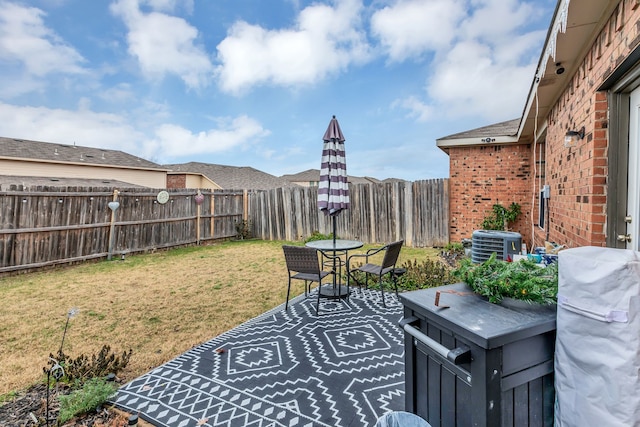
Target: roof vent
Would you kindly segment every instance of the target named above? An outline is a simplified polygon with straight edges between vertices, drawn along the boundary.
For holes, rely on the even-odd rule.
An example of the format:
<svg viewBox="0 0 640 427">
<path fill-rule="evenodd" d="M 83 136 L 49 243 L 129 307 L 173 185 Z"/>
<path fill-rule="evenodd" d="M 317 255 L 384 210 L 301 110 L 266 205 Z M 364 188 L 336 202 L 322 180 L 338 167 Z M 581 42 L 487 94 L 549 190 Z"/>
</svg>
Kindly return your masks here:
<svg viewBox="0 0 640 427">
<path fill-rule="evenodd" d="M 472 235 L 472 245 L 471 258 L 473 263 L 480 263 L 489 259 L 492 253 L 496 253 L 497 258 L 503 260 L 507 260 L 515 254 L 519 254 L 521 250 L 522 240 L 520 233 L 504 231 L 486 230 L 475 230 Z"/>
</svg>

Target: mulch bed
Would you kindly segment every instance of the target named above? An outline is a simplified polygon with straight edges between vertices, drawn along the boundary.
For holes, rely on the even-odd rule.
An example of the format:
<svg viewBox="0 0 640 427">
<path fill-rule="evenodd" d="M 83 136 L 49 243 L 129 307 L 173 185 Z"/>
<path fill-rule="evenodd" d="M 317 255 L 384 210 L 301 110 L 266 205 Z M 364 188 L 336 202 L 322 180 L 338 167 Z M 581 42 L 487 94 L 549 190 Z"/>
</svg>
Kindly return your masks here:
<svg viewBox="0 0 640 427">
<path fill-rule="evenodd" d="M 35 384 L 10 401 L 0 405 L 0 426 L 7 427 L 59 426 L 56 421 L 59 409 L 57 395 L 70 393 L 70 388 L 60 383 L 49 390 L 49 420 L 47 424 L 47 386 L 43 384 Z M 122 427 L 127 425 L 129 415 L 113 408 L 103 407 L 94 412 L 70 420 L 62 426 L 66 427 Z"/>
</svg>

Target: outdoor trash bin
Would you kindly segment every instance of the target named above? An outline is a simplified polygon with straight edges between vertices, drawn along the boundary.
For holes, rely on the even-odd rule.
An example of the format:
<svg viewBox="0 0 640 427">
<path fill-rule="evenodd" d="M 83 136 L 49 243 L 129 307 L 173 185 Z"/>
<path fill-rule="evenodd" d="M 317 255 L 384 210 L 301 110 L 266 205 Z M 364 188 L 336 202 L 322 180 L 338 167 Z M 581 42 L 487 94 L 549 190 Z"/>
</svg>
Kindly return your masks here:
<svg viewBox="0 0 640 427">
<path fill-rule="evenodd" d="M 467 285 L 461 283 L 399 294 L 404 307 L 404 318 L 400 322 L 405 332 L 405 410 L 418 415 L 428 421 L 433 427 L 496 426 L 526 427 L 531 426 L 552 426 L 554 421 L 554 353 L 556 318 L 556 306 L 531 305 L 518 300 L 510 304 L 493 304 L 473 292 Z M 439 301 L 436 307 L 436 293 Z"/>
<path fill-rule="evenodd" d="M 557 427 L 592 426 L 623 427 L 640 426 L 640 252 L 602 247 L 581 247 L 559 251 L 559 276 L 556 357 L 556 423 Z"/>
</svg>

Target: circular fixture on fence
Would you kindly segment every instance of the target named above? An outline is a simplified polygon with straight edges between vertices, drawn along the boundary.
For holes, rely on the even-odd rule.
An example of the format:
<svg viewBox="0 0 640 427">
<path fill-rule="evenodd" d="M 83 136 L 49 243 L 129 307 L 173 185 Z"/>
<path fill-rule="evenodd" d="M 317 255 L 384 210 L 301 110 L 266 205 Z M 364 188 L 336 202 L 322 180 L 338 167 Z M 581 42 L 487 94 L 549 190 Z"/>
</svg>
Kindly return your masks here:
<svg viewBox="0 0 640 427">
<path fill-rule="evenodd" d="M 108 203 L 109 210 L 110 209 L 115 212 L 119 207 L 120 205 L 121 204 L 117 201 L 112 201 Z"/>
<path fill-rule="evenodd" d="M 194 198 L 197 205 L 199 205 L 203 203 L 204 199 L 204 196 L 199 190 L 197 194 Z"/>
<path fill-rule="evenodd" d="M 168 201 L 170 197 L 169 193 L 165 190 L 161 190 L 157 195 L 157 199 L 158 203 L 163 204 L 164 204 Z"/>
</svg>

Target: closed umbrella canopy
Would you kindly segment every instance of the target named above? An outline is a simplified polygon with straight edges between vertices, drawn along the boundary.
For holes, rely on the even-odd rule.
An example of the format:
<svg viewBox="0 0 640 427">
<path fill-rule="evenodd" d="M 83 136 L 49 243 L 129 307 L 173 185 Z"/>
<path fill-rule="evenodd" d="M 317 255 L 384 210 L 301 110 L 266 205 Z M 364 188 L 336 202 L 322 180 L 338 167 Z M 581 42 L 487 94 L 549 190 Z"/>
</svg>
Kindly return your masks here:
<svg viewBox="0 0 640 427">
<path fill-rule="evenodd" d="M 318 208 L 327 215 L 333 216 L 333 232 L 335 240 L 335 216 L 345 209 L 350 207 L 345 148 L 344 144 L 345 140 L 336 117 L 334 115 L 323 137 L 323 146 L 318 194 Z"/>
</svg>

